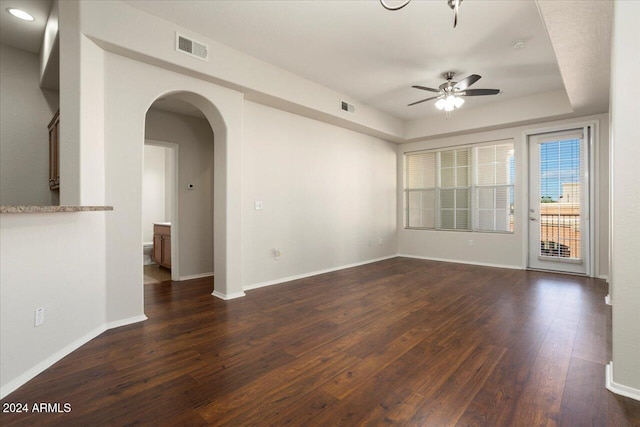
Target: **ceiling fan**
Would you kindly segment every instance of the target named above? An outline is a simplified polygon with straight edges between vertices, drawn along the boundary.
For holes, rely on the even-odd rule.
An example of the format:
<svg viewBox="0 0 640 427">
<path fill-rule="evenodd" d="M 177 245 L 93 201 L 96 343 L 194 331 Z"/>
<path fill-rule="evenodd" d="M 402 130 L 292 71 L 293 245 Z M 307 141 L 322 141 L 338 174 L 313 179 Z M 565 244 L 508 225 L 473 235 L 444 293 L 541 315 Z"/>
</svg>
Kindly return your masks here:
<svg viewBox="0 0 640 427">
<path fill-rule="evenodd" d="M 438 109 L 450 112 L 455 108 L 459 108 L 464 102 L 463 96 L 476 96 L 495 95 L 500 93 L 500 89 L 467 89 L 480 79 L 481 75 L 473 74 L 465 78 L 458 82 L 453 81 L 456 72 L 445 72 L 442 76 L 447 81 L 440 85 L 438 89 L 416 85 L 411 86 L 414 88 L 436 93 L 437 95 L 408 104 L 408 106 L 411 106 L 435 99 L 439 100 L 435 104 Z"/>
</svg>

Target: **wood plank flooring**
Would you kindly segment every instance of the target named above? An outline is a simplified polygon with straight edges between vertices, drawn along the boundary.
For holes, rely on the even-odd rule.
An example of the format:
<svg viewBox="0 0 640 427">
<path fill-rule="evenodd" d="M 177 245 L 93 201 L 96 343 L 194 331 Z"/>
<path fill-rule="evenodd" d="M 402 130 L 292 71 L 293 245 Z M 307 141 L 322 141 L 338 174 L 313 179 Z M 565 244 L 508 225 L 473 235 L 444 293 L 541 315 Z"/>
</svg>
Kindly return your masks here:
<svg viewBox="0 0 640 427">
<path fill-rule="evenodd" d="M 72 412 L 56 414 L 0 414 L 0 425 L 120 426 L 129 425 L 166 426 L 224 425 L 229 426 L 353 426 L 357 425 L 448 426 L 640 426 L 640 402 L 616 396 L 604 388 L 605 365 L 610 359 L 610 309 L 604 304 L 605 282 L 580 277 L 397 258 L 248 292 L 245 298 L 225 302 L 211 296 L 212 279 L 145 286 L 145 322 L 108 331 L 74 352 L 2 401 L 7 402 L 69 402 Z"/>
</svg>

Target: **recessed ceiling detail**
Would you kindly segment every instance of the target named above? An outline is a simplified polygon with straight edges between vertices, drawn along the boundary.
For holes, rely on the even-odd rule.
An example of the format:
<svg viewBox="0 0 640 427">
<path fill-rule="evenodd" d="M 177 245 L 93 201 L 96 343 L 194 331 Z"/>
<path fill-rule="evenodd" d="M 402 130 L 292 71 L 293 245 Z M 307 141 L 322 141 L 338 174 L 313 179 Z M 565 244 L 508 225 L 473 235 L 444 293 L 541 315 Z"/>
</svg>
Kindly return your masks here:
<svg viewBox="0 0 640 427">
<path fill-rule="evenodd" d="M 32 15 L 20 9 L 14 8 L 7 8 L 6 11 L 14 17 L 20 19 L 24 21 L 34 21 L 35 19 Z"/>
<path fill-rule="evenodd" d="M 461 8 L 464 14 L 464 24 L 453 30 L 451 20 L 451 11 L 444 1 L 415 1 L 410 4 L 410 13 L 391 13 L 373 1 L 192 1 L 148 0 L 144 1 L 126 1 L 130 5 L 189 30 L 190 34 L 199 34 L 331 89 L 362 105 L 367 105 L 403 120 L 411 120 L 441 113 L 427 103 L 407 109 L 407 103 L 415 101 L 415 89 L 408 87 L 407 82 L 428 86 L 439 79 L 443 70 L 454 69 L 463 77 L 475 72 L 483 77 L 483 86 L 501 88 L 501 97 L 468 97 L 464 109 L 481 108 L 497 102 L 564 89 L 556 59 L 534 1 L 464 1 Z M 515 51 L 511 46 L 512 40 L 527 40 L 527 49 Z"/>
</svg>

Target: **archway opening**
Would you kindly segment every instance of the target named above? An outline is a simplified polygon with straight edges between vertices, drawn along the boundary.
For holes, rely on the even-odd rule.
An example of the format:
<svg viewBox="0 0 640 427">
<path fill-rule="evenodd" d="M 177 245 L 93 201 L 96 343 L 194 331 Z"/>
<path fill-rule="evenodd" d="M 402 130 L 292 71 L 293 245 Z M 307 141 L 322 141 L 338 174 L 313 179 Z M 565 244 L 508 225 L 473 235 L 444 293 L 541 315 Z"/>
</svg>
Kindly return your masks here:
<svg viewBox="0 0 640 427">
<path fill-rule="evenodd" d="M 224 265 L 225 256 L 223 243 L 225 235 L 224 218 L 216 218 L 216 203 L 224 204 L 224 200 L 216 198 L 216 182 L 225 178 L 216 173 L 217 166 L 224 167 L 216 159 L 216 144 L 223 145 L 224 141 L 219 141 L 226 131 L 221 116 L 209 101 L 193 93 L 175 92 L 159 96 L 147 110 L 145 118 L 142 224 L 143 236 L 143 259 L 149 263 L 144 266 L 144 283 L 149 284 L 169 281 L 176 282 L 194 279 L 211 278 L 213 288 L 216 265 Z M 212 119 L 195 103 L 205 107 Z M 220 186 L 224 187 L 225 183 L 220 181 Z M 216 246 L 222 248 L 216 252 Z"/>
</svg>

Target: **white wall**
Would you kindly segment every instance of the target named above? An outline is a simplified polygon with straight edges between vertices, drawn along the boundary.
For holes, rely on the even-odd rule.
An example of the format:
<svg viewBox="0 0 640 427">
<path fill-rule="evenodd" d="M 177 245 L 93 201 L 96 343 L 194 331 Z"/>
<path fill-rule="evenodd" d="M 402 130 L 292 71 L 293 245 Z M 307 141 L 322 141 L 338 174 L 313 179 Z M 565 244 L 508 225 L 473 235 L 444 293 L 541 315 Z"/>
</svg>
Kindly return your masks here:
<svg viewBox="0 0 640 427">
<path fill-rule="evenodd" d="M 153 242 L 153 223 L 169 221 L 166 200 L 171 198 L 167 193 L 166 176 L 166 168 L 167 148 L 150 145 L 144 145 L 144 163 L 142 213 L 143 239 L 143 243 L 149 242 Z"/>
<path fill-rule="evenodd" d="M 406 144 L 398 146 L 398 180 L 399 184 L 398 199 L 398 248 L 400 254 L 412 256 L 472 263 L 479 263 L 516 268 L 522 268 L 526 250 L 524 246 L 527 230 L 523 225 L 522 212 L 527 209 L 528 185 L 524 167 L 526 144 L 523 134 L 527 131 L 596 120 L 599 125 L 599 139 L 595 148 L 597 154 L 596 163 L 596 177 L 594 181 L 596 188 L 596 230 L 595 243 L 597 247 L 595 276 L 606 277 L 608 273 L 608 214 L 607 210 L 608 190 L 608 115 L 597 115 L 567 120 L 541 123 L 462 135 Z M 491 141 L 513 140 L 516 161 L 515 204 L 514 234 L 483 233 L 477 232 L 473 233 L 449 231 L 421 230 L 408 230 L 404 228 L 404 213 L 403 170 L 404 152 Z M 473 240 L 473 246 L 468 245 L 469 238 Z"/>
<path fill-rule="evenodd" d="M 142 192 L 143 142 L 145 138 L 145 116 L 153 102 L 160 97 L 171 94 L 193 104 L 203 112 L 215 133 L 214 146 L 214 251 L 215 290 L 219 295 L 229 297 L 242 295 L 241 260 L 241 225 L 239 213 L 241 209 L 241 172 L 242 94 L 216 85 L 106 52 L 103 67 L 97 74 L 104 73 L 104 104 L 105 153 L 104 160 L 106 175 L 106 204 L 115 206 L 107 221 L 107 321 L 115 321 L 141 315 L 144 311 L 142 282 L 143 270 L 140 243 L 142 239 Z M 157 125 L 163 135 L 147 135 L 151 140 L 181 139 L 171 137 L 172 127 L 167 122 Z M 184 167 L 179 167 L 196 180 L 205 170 L 198 166 L 191 171 Z M 180 151 L 180 158 L 189 158 Z"/>
<path fill-rule="evenodd" d="M 175 143 L 179 146 L 178 188 L 179 230 L 179 273 L 181 277 L 214 273 L 213 232 L 213 215 L 214 135 L 208 122 L 204 119 L 152 109 L 147 112 L 145 134 L 146 139 Z M 187 189 L 187 184 L 194 184 L 195 188 L 191 190 Z M 150 146 L 145 146 L 145 150 Z"/>
<path fill-rule="evenodd" d="M 0 337 L 0 372 L 1 386 L 0 395 L 4 396 L 78 346 L 104 330 L 106 285 L 105 278 L 105 216 L 112 212 L 82 212 L 76 213 L 24 214 L 0 214 L 0 323 L 2 330 Z M 45 308 L 45 324 L 34 328 L 34 310 L 40 307 Z"/>
<path fill-rule="evenodd" d="M 243 274 L 245 286 L 251 286 L 288 277 L 392 255 L 396 254 L 395 209 L 396 185 L 396 145 L 379 139 L 251 102 L 245 102 L 243 144 Z M 272 258 L 273 248 L 281 250 L 282 256 L 277 261 Z M 254 210 L 254 201 L 263 202 L 263 210 Z"/>
<path fill-rule="evenodd" d="M 139 60 L 157 64 L 162 63 L 164 67 L 234 89 L 242 89 L 248 96 L 260 101 L 332 122 L 364 132 L 391 138 L 402 138 L 404 134 L 404 122 L 388 114 L 370 107 L 342 94 L 250 56 L 204 36 L 142 11 L 122 2 L 104 0 L 100 1 L 81 2 L 82 32 L 107 50 Z M 207 62 L 189 57 L 175 50 L 175 31 L 207 44 L 211 60 Z M 346 113 L 339 110 L 342 99 L 356 104 L 356 114 Z M 130 36 L 135 27 L 135 37 Z"/>
<path fill-rule="evenodd" d="M 614 391 L 618 393 L 626 391 L 630 397 L 640 400 L 640 265 L 638 257 L 640 253 L 640 183 L 638 167 L 640 156 L 640 82 L 637 77 L 640 73 L 640 27 L 637 22 L 640 15 L 640 2 L 630 2 L 616 1 L 614 16 L 612 70 L 611 125 L 611 277 L 612 319 L 612 350 Z"/>
<path fill-rule="evenodd" d="M 0 90 L 2 94 L 0 98 L 0 205 L 48 205 L 57 204 L 57 193 L 50 191 L 48 182 L 49 176 L 49 166 L 48 125 L 58 107 L 58 94 L 52 91 L 39 89 L 39 60 L 38 55 L 0 44 Z"/>
</svg>

